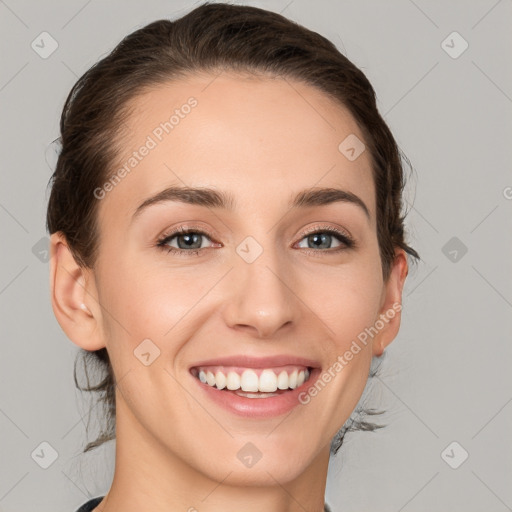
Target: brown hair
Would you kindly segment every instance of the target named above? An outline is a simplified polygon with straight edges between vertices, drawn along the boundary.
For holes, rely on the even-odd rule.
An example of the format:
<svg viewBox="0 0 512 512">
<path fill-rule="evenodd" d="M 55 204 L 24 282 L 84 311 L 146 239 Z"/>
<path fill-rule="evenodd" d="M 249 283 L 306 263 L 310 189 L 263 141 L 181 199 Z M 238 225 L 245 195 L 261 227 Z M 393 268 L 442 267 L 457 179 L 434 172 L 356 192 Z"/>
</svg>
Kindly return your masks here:
<svg viewBox="0 0 512 512">
<path fill-rule="evenodd" d="M 278 14 L 255 7 L 205 3 L 174 22 L 164 19 L 153 22 L 128 35 L 106 56 L 89 69 L 74 85 L 65 102 L 60 122 L 60 139 L 61 150 L 51 181 L 51 191 L 47 212 L 47 228 L 50 233 L 62 231 L 78 264 L 93 269 L 98 253 L 97 199 L 92 192 L 105 182 L 120 151 L 123 132 L 121 128 L 128 111 L 129 101 L 146 89 L 197 72 L 239 71 L 297 80 L 317 88 L 347 108 L 358 123 L 371 156 L 376 193 L 377 233 L 384 280 L 388 279 L 397 248 L 401 248 L 416 259 L 420 256 L 405 242 L 402 194 L 405 183 L 401 153 L 387 125 L 377 110 L 375 93 L 367 77 L 325 38 Z M 104 348 L 93 352 L 82 351 L 84 363 L 93 362 L 104 370 L 105 377 L 98 385 L 91 386 L 86 364 L 84 364 L 87 386 L 81 388 L 75 376 L 75 381 L 80 390 L 101 392 L 100 400 L 106 408 L 107 426 L 96 441 L 85 446 L 87 451 L 115 437 L 115 380 L 107 352 Z M 343 439 L 337 441 L 338 449 Z"/>
</svg>

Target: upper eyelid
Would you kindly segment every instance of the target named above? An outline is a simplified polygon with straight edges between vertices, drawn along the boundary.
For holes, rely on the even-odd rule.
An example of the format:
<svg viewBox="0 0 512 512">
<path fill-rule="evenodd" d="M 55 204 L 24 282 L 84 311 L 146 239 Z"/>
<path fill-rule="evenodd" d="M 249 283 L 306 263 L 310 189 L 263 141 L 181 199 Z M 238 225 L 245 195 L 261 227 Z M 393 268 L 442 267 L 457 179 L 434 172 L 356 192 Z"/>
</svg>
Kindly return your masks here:
<svg viewBox="0 0 512 512">
<path fill-rule="evenodd" d="M 353 236 L 346 229 L 340 228 L 336 228 L 332 226 L 326 225 L 317 225 L 307 229 L 301 233 L 303 237 L 313 233 L 326 231 L 328 232 L 332 232 L 340 234 L 352 240 L 353 240 Z"/>
<path fill-rule="evenodd" d="M 157 237 L 160 241 L 177 236 L 181 234 L 195 233 L 199 233 L 208 237 L 213 240 L 216 237 L 206 229 L 198 226 L 190 226 L 187 225 L 183 226 L 179 226 L 175 228 L 165 232 Z"/>
</svg>

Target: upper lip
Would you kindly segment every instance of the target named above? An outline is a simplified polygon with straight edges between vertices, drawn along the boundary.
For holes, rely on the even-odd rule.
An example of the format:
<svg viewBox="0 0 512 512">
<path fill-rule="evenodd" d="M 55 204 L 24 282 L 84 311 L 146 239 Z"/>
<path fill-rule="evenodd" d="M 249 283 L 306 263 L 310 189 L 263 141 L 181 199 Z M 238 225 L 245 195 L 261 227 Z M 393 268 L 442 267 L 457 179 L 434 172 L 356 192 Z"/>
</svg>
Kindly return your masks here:
<svg viewBox="0 0 512 512">
<path fill-rule="evenodd" d="M 205 366 L 234 366 L 250 368 L 269 368 L 290 365 L 304 366 L 314 368 L 320 367 L 320 365 L 317 361 L 291 355 L 283 355 L 256 357 L 245 355 L 235 355 L 201 361 L 193 364 L 190 368 Z"/>
</svg>

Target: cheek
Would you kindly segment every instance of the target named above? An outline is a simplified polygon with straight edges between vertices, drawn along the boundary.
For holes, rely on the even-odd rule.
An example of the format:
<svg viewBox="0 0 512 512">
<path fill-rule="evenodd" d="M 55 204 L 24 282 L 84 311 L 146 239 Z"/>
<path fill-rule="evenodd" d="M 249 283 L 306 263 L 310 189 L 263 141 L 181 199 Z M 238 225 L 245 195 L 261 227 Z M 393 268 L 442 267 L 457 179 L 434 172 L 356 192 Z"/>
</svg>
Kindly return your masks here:
<svg viewBox="0 0 512 512">
<path fill-rule="evenodd" d="M 372 260 L 335 269 L 315 281 L 318 286 L 309 288 L 314 294 L 311 300 L 312 307 L 318 312 L 328 329 L 328 335 L 334 340 L 337 350 L 341 350 L 367 328 L 373 324 L 378 316 L 383 288 L 380 260 L 377 264 Z"/>
<path fill-rule="evenodd" d="M 223 269 L 199 272 L 191 266 L 172 267 L 159 264 L 150 266 L 143 261 L 118 260 L 117 263 L 101 273 L 99 290 L 101 303 L 104 308 L 103 320 L 106 327 L 106 344 L 122 359 L 127 354 L 132 355 L 134 349 L 145 339 L 150 339 L 169 357 L 178 351 L 192 333 L 190 329 L 196 315 L 204 310 L 208 303 L 208 298 L 204 298 L 223 274 Z"/>
</svg>

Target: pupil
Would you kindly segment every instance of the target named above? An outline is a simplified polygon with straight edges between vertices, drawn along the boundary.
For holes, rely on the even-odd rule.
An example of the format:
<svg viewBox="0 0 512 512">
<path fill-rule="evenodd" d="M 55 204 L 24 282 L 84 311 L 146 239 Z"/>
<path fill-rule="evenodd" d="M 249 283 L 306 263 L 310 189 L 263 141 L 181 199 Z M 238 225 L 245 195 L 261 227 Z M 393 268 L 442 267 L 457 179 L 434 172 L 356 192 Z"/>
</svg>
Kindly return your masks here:
<svg viewBox="0 0 512 512">
<path fill-rule="evenodd" d="M 330 243 L 329 245 L 331 235 L 327 234 L 314 234 L 309 236 L 308 242 L 314 243 L 314 247 L 329 248 Z"/>
<path fill-rule="evenodd" d="M 192 248 L 200 248 L 201 243 L 200 236 L 202 235 L 194 234 L 185 234 L 180 236 L 184 239 L 185 243 L 184 247 L 180 242 L 182 238 L 178 238 L 178 246 L 181 248 L 190 248 L 195 244 L 197 245 Z"/>
</svg>

